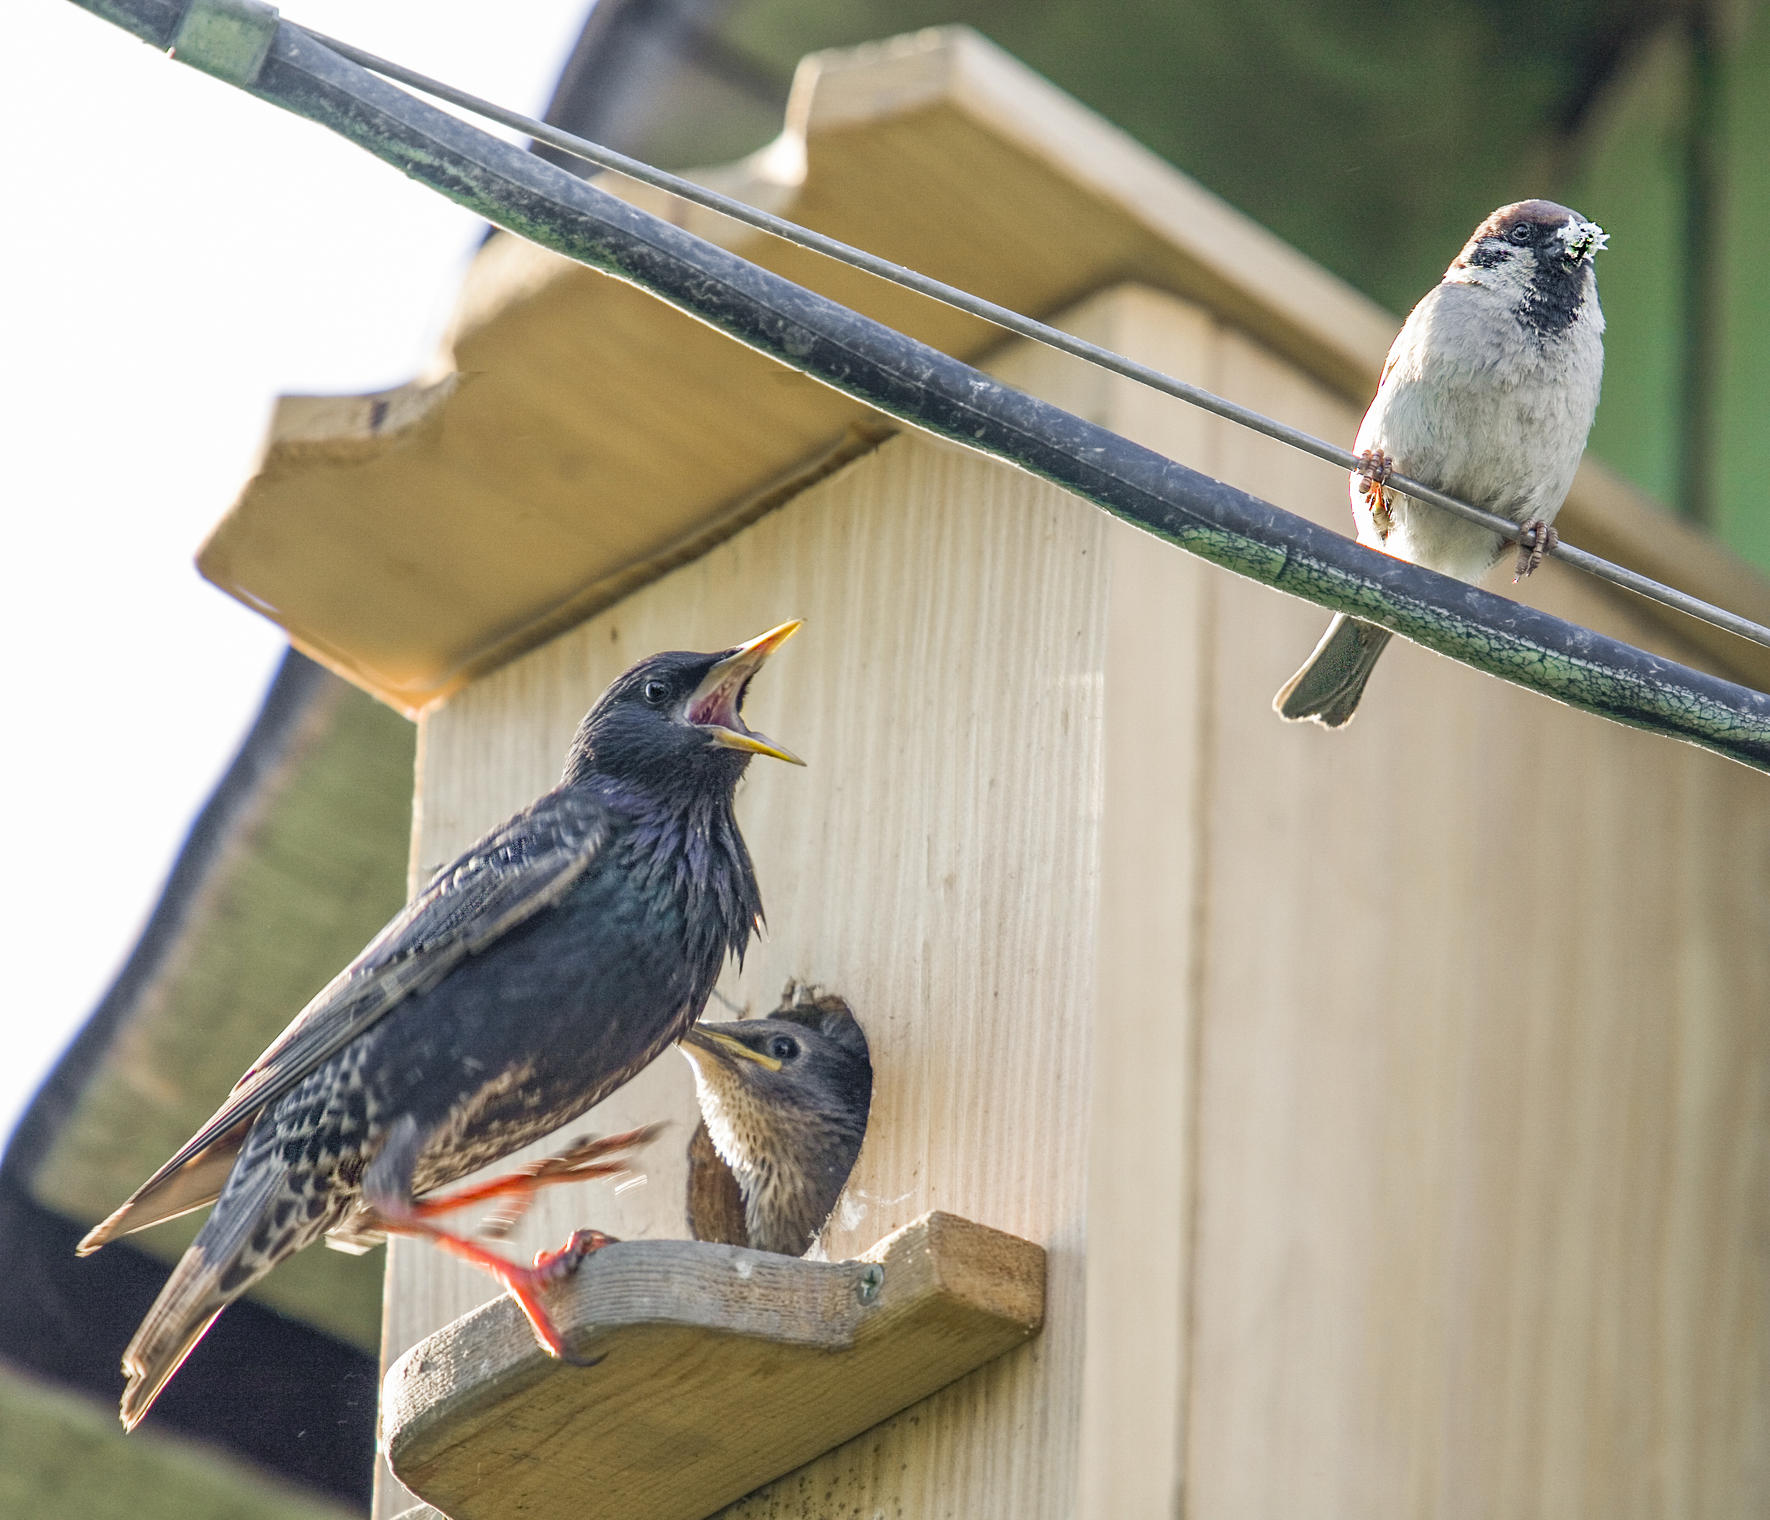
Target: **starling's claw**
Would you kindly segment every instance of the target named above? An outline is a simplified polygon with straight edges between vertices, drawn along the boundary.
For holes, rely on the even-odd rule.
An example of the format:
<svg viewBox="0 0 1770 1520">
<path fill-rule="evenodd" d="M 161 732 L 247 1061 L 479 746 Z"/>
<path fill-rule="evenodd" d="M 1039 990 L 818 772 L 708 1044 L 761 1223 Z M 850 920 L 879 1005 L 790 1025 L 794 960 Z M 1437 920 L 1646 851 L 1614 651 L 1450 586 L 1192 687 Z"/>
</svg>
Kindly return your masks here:
<svg viewBox="0 0 1770 1520">
<path fill-rule="evenodd" d="M 375 1210 L 372 1223 L 388 1233 L 410 1235 L 430 1239 L 439 1247 L 489 1272 L 520 1306 L 539 1344 L 553 1357 L 577 1365 L 595 1365 L 570 1354 L 541 1299 L 540 1291 L 569 1277 L 588 1256 L 616 1239 L 592 1228 L 576 1230 L 564 1246 L 555 1251 L 538 1253 L 531 1267 L 511 1262 L 473 1241 L 445 1231 L 419 1217 L 408 1204 L 403 1210 Z"/>
<path fill-rule="evenodd" d="M 506 1270 L 497 1274 L 528 1319 L 538 1342 L 554 1358 L 577 1366 L 594 1366 L 602 1357 L 584 1359 L 570 1351 L 539 1297 L 539 1290 L 557 1283 L 572 1275 L 588 1255 L 614 1242 L 614 1238 L 594 1229 L 579 1229 L 556 1251 L 538 1253 L 529 1269 L 505 1263 Z"/>
<path fill-rule="evenodd" d="M 531 1270 L 538 1282 L 554 1283 L 572 1274 L 587 1256 L 615 1242 L 615 1238 L 596 1229 L 577 1229 L 564 1245 L 556 1250 L 537 1252 Z"/>
<path fill-rule="evenodd" d="M 574 1365 L 592 1366 L 603 1358 L 584 1359 L 571 1353 L 540 1299 L 538 1290 L 556 1284 L 573 1274 L 588 1255 L 614 1242 L 614 1238 L 594 1229 L 581 1229 L 574 1232 L 565 1245 L 555 1251 L 538 1253 L 529 1269 L 504 1262 L 504 1270 L 495 1273 L 524 1312 L 539 1343 L 554 1358 Z"/>
</svg>

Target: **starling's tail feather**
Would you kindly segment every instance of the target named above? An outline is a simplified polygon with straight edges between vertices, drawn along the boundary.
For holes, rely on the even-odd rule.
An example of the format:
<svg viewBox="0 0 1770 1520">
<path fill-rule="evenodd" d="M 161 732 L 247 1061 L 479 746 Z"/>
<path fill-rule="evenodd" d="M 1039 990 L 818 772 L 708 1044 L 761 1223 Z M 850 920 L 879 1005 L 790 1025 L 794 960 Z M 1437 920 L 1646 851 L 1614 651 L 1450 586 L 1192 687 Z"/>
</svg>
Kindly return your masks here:
<svg viewBox="0 0 1770 1520">
<path fill-rule="evenodd" d="M 194 1211 L 215 1202 L 237 1158 L 242 1134 L 224 1137 L 181 1168 L 164 1175 L 158 1174 L 83 1238 L 75 1248 L 78 1256 L 90 1255 L 115 1238 Z"/>
<path fill-rule="evenodd" d="M 126 1431 L 132 1431 L 146 1414 L 165 1386 L 226 1305 L 224 1301 L 194 1315 L 179 1313 L 176 1318 L 155 1319 L 144 1325 L 131 1342 L 123 1360 L 123 1369 L 128 1380 L 120 1405 L 120 1418 Z"/>
<path fill-rule="evenodd" d="M 251 1193 L 225 1196 L 175 1268 L 123 1354 L 122 1367 L 128 1381 L 119 1407 L 124 1429 L 132 1431 L 221 1311 L 274 1265 L 287 1251 L 248 1251 L 256 1227 L 282 1177 L 275 1169 L 269 1169 Z"/>
<path fill-rule="evenodd" d="M 1314 720 L 1330 728 L 1339 728 L 1351 720 L 1376 662 L 1392 636 L 1389 630 L 1339 613 L 1306 663 L 1276 695 L 1272 704 L 1281 717 L 1291 721 Z"/>
</svg>

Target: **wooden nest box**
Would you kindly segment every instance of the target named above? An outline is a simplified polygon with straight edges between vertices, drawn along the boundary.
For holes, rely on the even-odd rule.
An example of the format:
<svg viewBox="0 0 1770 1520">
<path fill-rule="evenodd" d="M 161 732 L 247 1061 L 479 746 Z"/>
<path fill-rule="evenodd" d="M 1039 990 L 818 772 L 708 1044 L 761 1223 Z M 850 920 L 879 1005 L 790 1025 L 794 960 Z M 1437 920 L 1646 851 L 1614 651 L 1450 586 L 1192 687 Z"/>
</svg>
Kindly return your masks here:
<svg viewBox="0 0 1770 1520">
<path fill-rule="evenodd" d="M 478 255 L 437 373 L 386 395 L 283 402 L 256 476 L 202 553 L 205 574 L 282 624 L 299 646 L 420 721 L 415 871 L 430 869 L 553 781 L 577 719 L 617 671 L 658 648 L 718 648 L 795 615 L 808 627 L 756 684 L 749 715 L 811 767 L 753 766 L 738 803 L 766 900 L 770 933 L 721 993 L 761 1013 L 790 976 L 838 989 L 867 1028 L 877 1074 L 869 1138 L 825 1247 L 841 1263 L 933 1212 L 1044 1248 L 1043 1332 L 822 1456 L 763 1431 L 756 1359 L 705 1357 L 693 1430 L 622 1404 L 621 1461 L 658 1468 L 716 1438 L 782 1445 L 800 1465 L 741 1506 L 758 1515 L 1155 1516 L 1305 1515 L 1763 1513 L 1769 1356 L 1770 788 L 1743 767 L 1559 707 L 1407 645 L 1388 655 L 1356 723 L 1341 735 L 1280 725 L 1267 704 L 1321 631 L 1322 613 L 1215 570 L 1012 468 L 915 435 L 619 283 L 500 234 Z M 1396 322 L 969 33 L 945 31 L 806 61 L 778 144 L 706 180 L 1335 440 L 1350 441 Z M 1210 474 L 1332 525 L 1349 528 L 1344 475 L 1308 457 L 799 251 L 634 190 L 631 195 L 752 258 Z M 479 1356 L 408 1363 L 396 1425 L 460 1456 L 444 1492 L 461 1516 L 596 1514 L 592 1396 L 545 1450 L 494 1465 L 435 1409 L 470 1408 L 504 1341 Z M 528 1252 L 590 1222 L 672 1262 L 693 1104 L 687 1064 L 669 1054 L 586 1121 L 604 1132 L 675 1118 L 643 1188 L 544 1199 L 514 1248 Z M 1560 521 L 1569 538 L 1764 620 L 1770 595 L 1751 573 L 1590 465 Z M 1551 565 L 1519 594 L 1562 615 L 1762 688 L 1770 659 Z M 388 1361 L 493 1295 L 484 1277 L 401 1242 L 389 1262 Z M 828 1377 L 802 1422 L 865 1392 Z"/>
</svg>

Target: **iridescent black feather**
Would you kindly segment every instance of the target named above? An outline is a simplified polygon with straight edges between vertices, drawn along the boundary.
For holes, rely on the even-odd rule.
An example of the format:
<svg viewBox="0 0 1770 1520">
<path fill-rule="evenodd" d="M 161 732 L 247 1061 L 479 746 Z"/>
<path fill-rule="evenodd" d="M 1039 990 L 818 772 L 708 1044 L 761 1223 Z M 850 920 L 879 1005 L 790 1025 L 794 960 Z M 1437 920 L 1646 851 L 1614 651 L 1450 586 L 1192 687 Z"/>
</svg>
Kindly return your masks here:
<svg viewBox="0 0 1770 1520">
<path fill-rule="evenodd" d="M 214 1201 L 216 1206 L 125 1353 L 124 1421 L 133 1427 L 217 1313 L 283 1258 L 370 1211 L 388 1212 L 542 1137 L 607 1096 L 682 1035 L 700 1014 L 727 955 L 741 956 L 761 920 L 760 892 L 732 810 L 734 790 L 757 746 L 737 715 L 750 674 L 791 628 L 720 654 L 659 654 L 628 671 L 595 704 L 573 740 L 562 783 L 440 870 L 415 900 L 301 1014 L 242 1079 L 217 1114 L 137 1194 L 82 1242 L 83 1255 L 116 1236 Z"/>
</svg>

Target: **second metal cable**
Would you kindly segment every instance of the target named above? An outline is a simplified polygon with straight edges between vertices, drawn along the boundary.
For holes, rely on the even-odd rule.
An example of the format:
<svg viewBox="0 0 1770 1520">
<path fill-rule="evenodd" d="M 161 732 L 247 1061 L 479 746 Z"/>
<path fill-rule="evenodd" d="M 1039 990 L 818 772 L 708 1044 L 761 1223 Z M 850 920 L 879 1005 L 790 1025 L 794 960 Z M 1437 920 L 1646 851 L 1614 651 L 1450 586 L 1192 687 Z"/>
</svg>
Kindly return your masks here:
<svg viewBox="0 0 1770 1520">
<path fill-rule="evenodd" d="M 1146 386 L 1350 471 L 1360 464 L 1357 455 L 1346 449 L 1019 313 L 610 149 L 473 95 L 311 29 L 302 28 L 319 43 L 360 66 L 590 162 L 870 274 Z M 1572 567 L 1763 646 L 1770 647 L 1770 628 L 1561 541 L 1548 552 Z M 1514 543 L 1519 539 L 1519 525 L 1398 473 L 1388 477 L 1387 486 L 1481 526 Z"/>
</svg>

